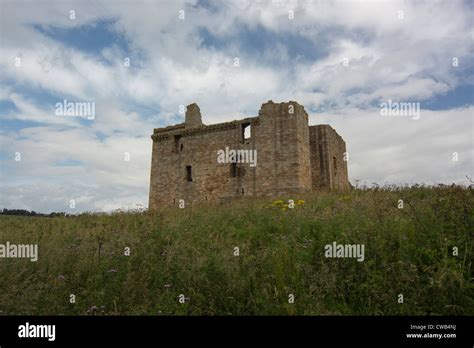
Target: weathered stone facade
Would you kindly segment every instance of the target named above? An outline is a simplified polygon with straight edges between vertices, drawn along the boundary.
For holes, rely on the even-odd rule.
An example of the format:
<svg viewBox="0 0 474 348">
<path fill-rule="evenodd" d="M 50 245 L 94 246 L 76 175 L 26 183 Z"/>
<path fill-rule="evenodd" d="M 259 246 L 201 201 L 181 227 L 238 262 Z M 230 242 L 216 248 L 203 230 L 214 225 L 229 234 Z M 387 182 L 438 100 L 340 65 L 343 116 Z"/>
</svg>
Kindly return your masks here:
<svg viewBox="0 0 474 348">
<path fill-rule="evenodd" d="M 308 115 L 303 106 L 293 101 L 286 103 L 274 103 L 270 101 L 261 106 L 258 116 L 240 120 L 211 125 L 203 125 L 199 107 L 194 103 L 187 107 L 185 122 L 177 125 L 154 129 L 152 155 L 149 207 L 152 210 L 172 205 L 177 205 L 181 199 L 187 205 L 199 202 L 214 201 L 223 201 L 244 196 L 278 196 L 324 189 L 349 189 L 347 162 L 344 158 L 346 149 L 344 140 L 328 125 L 308 126 Z M 218 154 L 227 150 L 226 159 L 231 159 L 226 163 L 219 163 Z M 255 154 L 255 163 L 233 163 L 249 160 L 248 154 Z M 240 153 L 234 159 L 228 156 L 232 149 Z"/>
</svg>

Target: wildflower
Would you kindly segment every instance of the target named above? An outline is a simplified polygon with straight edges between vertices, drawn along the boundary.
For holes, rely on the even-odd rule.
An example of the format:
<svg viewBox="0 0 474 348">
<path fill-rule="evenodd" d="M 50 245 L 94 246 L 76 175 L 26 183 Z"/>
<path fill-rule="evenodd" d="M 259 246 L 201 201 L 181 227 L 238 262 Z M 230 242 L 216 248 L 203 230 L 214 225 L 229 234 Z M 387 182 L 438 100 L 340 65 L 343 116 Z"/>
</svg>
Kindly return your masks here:
<svg viewBox="0 0 474 348">
<path fill-rule="evenodd" d="M 115 269 L 111 269 L 106 272 L 111 273 L 116 273 L 119 271 Z"/>
<path fill-rule="evenodd" d="M 303 200 L 298 200 L 297 203 L 297 205 L 301 205 L 305 204 L 305 201 Z"/>
</svg>

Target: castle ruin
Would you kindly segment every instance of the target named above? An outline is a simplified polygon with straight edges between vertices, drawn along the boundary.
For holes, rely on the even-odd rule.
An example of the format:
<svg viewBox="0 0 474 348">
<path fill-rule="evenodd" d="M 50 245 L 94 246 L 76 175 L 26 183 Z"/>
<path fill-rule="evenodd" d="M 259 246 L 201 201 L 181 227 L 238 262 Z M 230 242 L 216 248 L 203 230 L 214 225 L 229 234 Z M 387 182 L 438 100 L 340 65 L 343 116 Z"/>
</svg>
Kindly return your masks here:
<svg viewBox="0 0 474 348">
<path fill-rule="evenodd" d="M 244 196 L 265 196 L 274 197 L 308 192 L 314 190 L 334 189 L 343 190 L 349 188 L 347 165 L 345 158 L 346 146 L 341 136 L 330 125 L 319 125 L 309 126 L 307 114 L 303 106 L 293 101 L 285 103 L 276 103 L 269 101 L 261 106 L 258 116 L 234 121 L 210 125 L 203 125 L 199 107 L 195 103 L 187 106 L 185 122 L 176 125 L 155 129 L 151 137 L 153 141 L 150 185 L 149 208 L 153 210 L 178 204 L 182 199 L 188 205 L 200 202 L 225 201 Z"/>
</svg>

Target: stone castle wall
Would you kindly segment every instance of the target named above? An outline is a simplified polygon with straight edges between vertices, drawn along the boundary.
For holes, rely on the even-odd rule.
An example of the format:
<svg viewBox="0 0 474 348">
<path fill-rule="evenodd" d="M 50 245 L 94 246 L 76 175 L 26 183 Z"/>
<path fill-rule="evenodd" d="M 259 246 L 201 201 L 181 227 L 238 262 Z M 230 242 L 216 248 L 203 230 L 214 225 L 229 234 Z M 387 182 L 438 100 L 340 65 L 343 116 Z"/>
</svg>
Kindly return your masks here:
<svg viewBox="0 0 474 348">
<path fill-rule="evenodd" d="M 313 190 L 328 189 L 335 189 L 344 190 L 350 188 L 348 177 L 347 160 L 344 160 L 344 155 L 346 152 L 346 146 L 344 141 L 340 135 L 329 125 L 318 125 L 309 127 L 310 139 L 311 166 L 312 186 Z"/>
<path fill-rule="evenodd" d="M 153 139 L 149 206 L 151 210 L 178 204 L 181 199 L 188 205 L 208 201 L 225 201 L 244 196 L 275 196 L 294 193 L 303 193 L 314 189 L 329 188 L 346 189 L 348 185 L 346 162 L 342 161 L 342 154 L 345 150 L 345 144 L 341 137 L 329 126 L 308 126 L 308 116 L 303 106 L 295 102 L 277 103 L 270 101 L 262 105 L 258 116 L 235 121 L 211 125 L 203 125 L 199 108 L 195 103 L 188 106 L 184 123 L 154 130 Z M 257 150 L 257 164 L 254 168 L 248 163 L 218 163 L 217 159 L 218 151 L 227 147 L 232 150 Z M 250 125 L 251 137 L 246 140 L 244 129 Z M 334 161 L 333 156 L 337 162 L 335 171 L 327 162 Z"/>
</svg>

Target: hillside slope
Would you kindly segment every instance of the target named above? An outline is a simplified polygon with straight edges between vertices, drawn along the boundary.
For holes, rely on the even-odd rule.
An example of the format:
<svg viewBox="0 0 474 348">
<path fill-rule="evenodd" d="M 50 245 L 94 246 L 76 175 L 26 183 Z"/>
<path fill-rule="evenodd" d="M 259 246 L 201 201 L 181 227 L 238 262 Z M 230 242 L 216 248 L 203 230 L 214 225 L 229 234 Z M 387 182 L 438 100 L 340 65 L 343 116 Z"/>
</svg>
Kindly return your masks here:
<svg viewBox="0 0 474 348">
<path fill-rule="evenodd" d="M 432 188 L 418 187 L 363 190 L 354 190 L 349 193 L 315 193 L 302 197 L 280 197 L 285 202 L 291 198 L 297 203 L 293 209 L 269 199 L 245 200 L 223 205 L 212 205 L 181 209 L 171 209 L 158 213 L 121 213 L 101 216 L 88 214 L 71 217 L 32 217 L 0 216 L 0 243 L 38 243 L 39 261 L 0 258 L 0 314 L 116 315 L 121 314 L 170 315 L 373 315 L 474 314 L 473 286 L 471 273 L 474 217 L 474 196 L 472 188 L 444 187 Z M 353 258 L 325 258 L 325 246 L 334 242 L 341 244 L 364 244 L 365 253 L 363 262 Z M 76 295 L 75 303 L 70 303 L 70 294 Z M 399 199 L 403 199 L 403 208 L 399 209 Z M 453 255 L 454 246 L 458 248 L 458 255 Z"/>
</svg>

